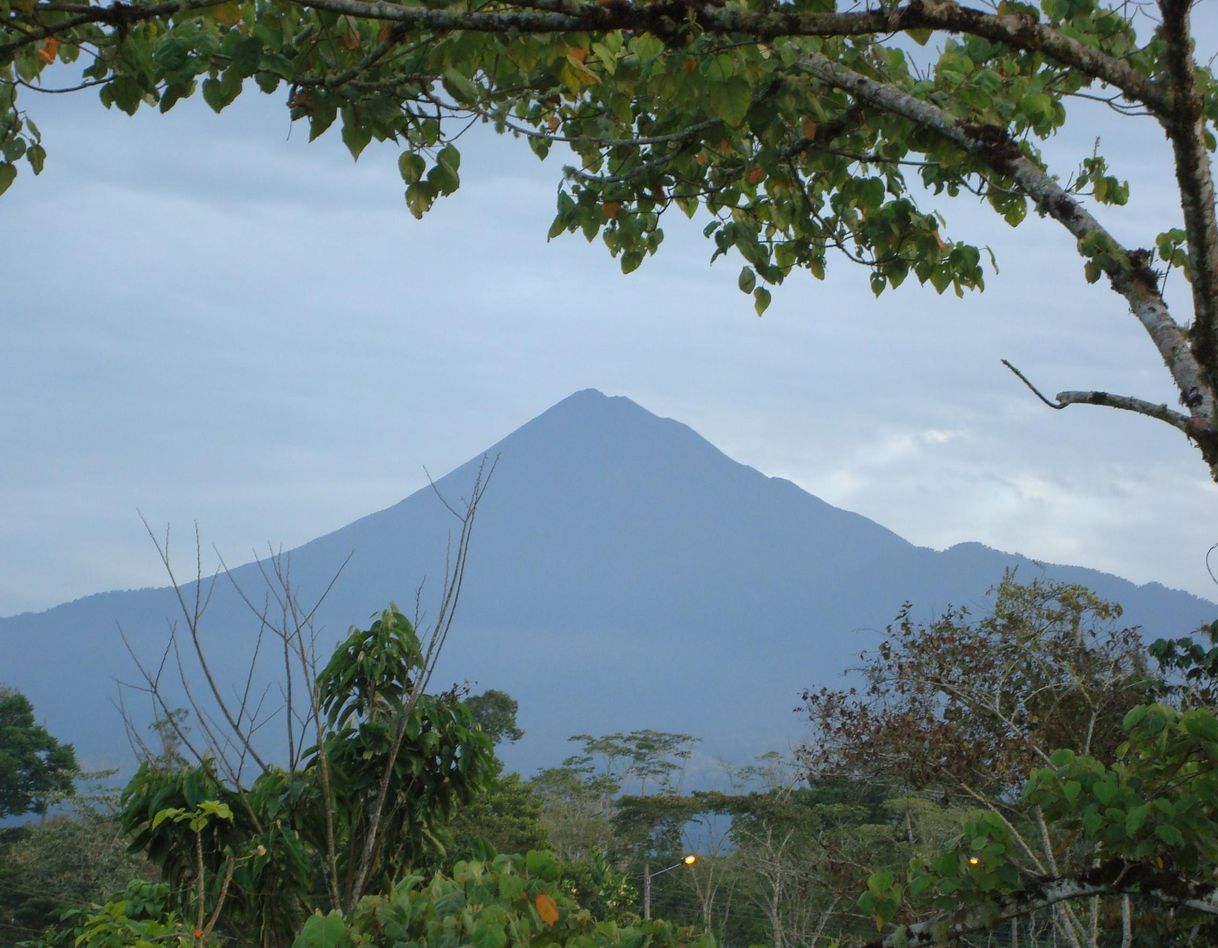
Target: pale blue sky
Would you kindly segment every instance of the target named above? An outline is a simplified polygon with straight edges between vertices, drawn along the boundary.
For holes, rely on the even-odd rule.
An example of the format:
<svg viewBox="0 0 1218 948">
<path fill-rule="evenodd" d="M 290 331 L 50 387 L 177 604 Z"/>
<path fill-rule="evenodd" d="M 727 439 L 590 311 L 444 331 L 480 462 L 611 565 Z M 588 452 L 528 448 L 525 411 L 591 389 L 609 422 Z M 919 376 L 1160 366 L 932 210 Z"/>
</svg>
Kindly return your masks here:
<svg viewBox="0 0 1218 948">
<path fill-rule="evenodd" d="M 161 582 L 156 557 L 135 512 L 185 531 L 195 522 L 231 562 L 268 543 L 290 547 L 392 503 L 474 454 L 577 388 L 596 387 L 687 423 L 734 457 L 881 522 L 914 542 L 939 547 L 969 539 L 1051 561 L 1083 564 L 1216 597 L 1203 557 L 1218 535 L 1218 497 L 1198 456 L 1173 429 L 1086 406 L 1054 414 L 1039 404 L 998 363 L 1009 357 L 1046 390 L 1096 388 L 1175 402 L 1157 357 L 1116 296 L 1084 284 L 1072 241 L 1052 223 L 1033 219 L 1014 232 L 973 203 L 944 206 L 950 232 L 992 244 L 1002 267 L 987 293 L 957 300 L 911 285 L 875 302 L 862 272 L 835 261 L 824 284 L 802 277 L 780 289 L 763 320 L 735 288 L 738 259 L 707 265 L 712 248 L 676 214 L 661 255 L 627 278 L 603 249 L 573 236 L 545 242 L 561 162 L 538 163 L 521 144 L 474 137 L 466 143 L 462 190 L 418 223 L 405 210 L 393 147 L 371 147 L 355 166 L 335 136 L 307 146 L 301 128 L 291 134 L 282 99 L 249 92 L 223 117 L 189 102 L 167 115 L 105 113 L 90 93 L 28 102 L 50 153 L 41 178 L 24 173 L 0 201 L 5 299 L 0 325 L 0 550 L 0 615 L 39 609 L 92 592 Z M 1128 130 L 1099 118 L 1053 148 L 1080 157 L 1100 133 L 1135 189 L 1133 207 L 1109 216 L 1119 235 L 1143 247 L 1175 220 L 1163 137 L 1145 121 Z"/>
</svg>

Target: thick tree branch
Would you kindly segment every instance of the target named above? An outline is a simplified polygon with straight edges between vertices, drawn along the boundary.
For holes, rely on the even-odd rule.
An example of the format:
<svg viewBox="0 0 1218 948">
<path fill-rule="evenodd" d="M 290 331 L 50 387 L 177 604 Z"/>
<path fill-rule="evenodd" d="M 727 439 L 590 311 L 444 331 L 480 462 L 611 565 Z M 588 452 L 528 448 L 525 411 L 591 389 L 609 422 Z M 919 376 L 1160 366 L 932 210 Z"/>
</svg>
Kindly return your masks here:
<svg viewBox="0 0 1218 948">
<path fill-rule="evenodd" d="M 1048 398 L 1017 368 L 1004 358 L 1002 362 L 1031 391 L 1045 404 L 1052 409 L 1061 410 L 1073 404 L 1089 404 L 1120 409 L 1144 415 L 1169 424 L 1190 436 L 1194 435 L 1193 419 L 1162 404 L 1157 404 L 1134 397 L 1117 395 L 1099 391 L 1064 391 L 1057 394 L 1054 401 Z"/>
<path fill-rule="evenodd" d="M 1076 404 L 1087 404 L 1113 408 L 1140 414 L 1170 424 L 1186 434 L 1193 435 L 1193 419 L 1162 404 L 1156 404 L 1135 397 L 1118 395 L 1100 391 L 1061 391 L 1056 396 L 1061 408 Z"/>
<path fill-rule="evenodd" d="M 1111 249 L 1101 264 L 1114 290 L 1125 298 L 1131 311 L 1147 332 L 1171 374 L 1184 405 L 1190 410 L 1193 435 L 1209 433 L 1215 414 L 1215 393 L 1179 326 L 1172 319 L 1154 278 L 1139 255 L 1122 247 L 1094 216 L 1050 175 L 1027 157 L 1001 127 L 962 122 L 938 106 L 854 71 L 819 54 L 809 54 L 800 61 L 804 68 L 822 81 L 872 105 L 903 116 L 922 127 L 933 130 L 977 158 L 994 171 L 1013 180 L 1030 196 L 1040 211 L 1054 219 L 1080 241 L 1098 239 Z"/>
<path fill-rule="evenodd" d="M 117 0 L 109 5 L 51 3 L 39 4 L 35 9 L 35 15 L 46 12 L 55 13 L 59 12 L 76 13 L 74 17 L 47 25 L 32 31 L 15 40 L 0 45 L 0 61 L 4 60 L 19 48 L 91 23 L 97 23 L 124 30 L 132 24 L 159 17 L 206 9 L 223 4 L 230 0 L 174 0 L 170 2 L 146 5 L 130 5 Z"/>
<path fill-rule="evenodd" d="M 715 3 L 587 3 L 556 0 L 528 3 L 531 9 L 502 12 L 464 12 L 403 7 L 383 0 L 289 0 L 300 6 L 369 19 L 392 21 L 423 29 L 529 33 L 614 29 L 651 30 L 661 35 L 696 27 L 698 32 L 743 35 L 766 41 L 786 37 L 864 36 L 920 29 L 975 35 L 1025 51 L 1037 52 L 1120 90 L 1127 97 L 1161 114 L 1168 102 L 1159 87 L 1124 61 L 1085 44 L 1025 14 L 999 15 L 950 3 L 927 3 L 917 0 L 894 9 L 835 13 L 811 13 L 774 9 L 763 11 L 738 10 Z"/>
<path fill-rule="evenodd" d="M 1161 33 L 1167 44 L 1166 60 L 1172 92 L 1172 109 L 1163 122 L 1174 152 L 1176 174 L 1188 247 L 1190 276 L 1194 307 L 1194 319 L 1191 336 L 1193 350 L 1201 365 L 1218 366 L 1218 222 L 1215 211 L 1215 190 L 1206 138 L 1206 122 L 1202 97 L 1199 91 L 1192 51 L 1193 44 L 1189 22 L 1190 0 L 1159 0 L 1163 16 Z M 1210 378 L 1211 385 L 1218 384 L 1218 379 Z"/>
</svg>

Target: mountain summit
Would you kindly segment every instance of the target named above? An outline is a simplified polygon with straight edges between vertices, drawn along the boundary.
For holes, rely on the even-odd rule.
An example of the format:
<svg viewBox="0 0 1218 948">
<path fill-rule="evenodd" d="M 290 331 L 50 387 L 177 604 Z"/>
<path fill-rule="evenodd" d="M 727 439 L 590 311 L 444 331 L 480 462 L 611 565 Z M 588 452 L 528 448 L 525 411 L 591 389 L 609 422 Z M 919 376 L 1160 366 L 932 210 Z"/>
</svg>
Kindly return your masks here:
<svg viewBox="0 0 1218 948">
<path fill-rule="evenodd" d="M 527 773 L 566 756 L 566 736 L 650 727 L 702 736 L 704 753 L 739 758 L 783 748 L 803 732 L 792 710 L 804 688 L 831 683 L 869 647 L 907 599 L 928 620 L 950 603 L 981 605 L 1006 568 L 1083 583 L 1126 606 L 1126 618 L 1154 635 L 1186 633 L 1212 618 L 1214 605 L 1193 596 L 1076 567 L 1040 566 L 1022 557 L 966 543 L 942 552 L 917 547 L 867 518 L 833 507 L 788 482 L 733 461 L 684 424 L 653 415 L 628 399 L 585 389 L 565 399 L 483 452 L 498 462 L 478 515 L 460 613 L 435 680 L 501 688 L 519 699 L 526 738 L 508 759 Z M 90 764 L 129 762 L 111 679 L 135 679 L 116 626 L 146 659 L 157 660 L 176 605 L 169 589 L 96 595 L 40 613 L 0 619 L 0 667 L 3 680 L 27 693 L 53 734 L 76 743 L 79 755 Z M 420 580 L 441 574 L 451 519 L 430 488 L 291 551 L 291 573 L 305 600 L 318 595 L 348 555 L 351 560 L 318 614 L 323 654 L 352 623 L 360 624 L 392 600 L 412 604 Z M 225 579 L 219 580 L 205 620 L 205 645 L 233 686 L 242 678 L 242 655 L 257 627 Z M 467 493 L 483 454 L 436 482 L 446 497 Z M 246 590 L 260 589 L 258 566 L 252 563 L 233 572 Z"/>
</svg>

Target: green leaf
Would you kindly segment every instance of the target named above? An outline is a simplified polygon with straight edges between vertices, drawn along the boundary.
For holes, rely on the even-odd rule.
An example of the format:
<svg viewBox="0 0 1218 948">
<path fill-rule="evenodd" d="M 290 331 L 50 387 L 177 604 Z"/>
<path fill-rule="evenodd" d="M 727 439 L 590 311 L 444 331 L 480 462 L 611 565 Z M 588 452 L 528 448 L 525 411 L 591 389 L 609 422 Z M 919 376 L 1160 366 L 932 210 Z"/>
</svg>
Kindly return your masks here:
<svg viewBox="0 0 1218 948">
<path fill-rule="evenodd" d="M 751 293 L 756 285 L 756 276 L 754 270 L 748 266 L 744 266 L 741 271 L 738 278 L 738 286 L 741 291 L 745 293 Z"/>
<path fill-rule="evenodd" d="M 219 113 L 233 101 L 240 94 L 242 78 L 232 69 L 225 71 L 220 78 L 207 78 L 202 85 L 202 93 L 204 100 L 213 111 Z"/>
<path fill-rule="evenodd" d="M 860 204 L 869 211 L 877 210 L 882 205 L 885 195 L 885 185 L 883 179 L 873 177 L 859 181 L 860 193 Z"/>
<path fill-rule="evenodd" d="M 426 169 L 426 162 L 422 156 L 408 151 L 402 153 L 399 157 L 398 166 L 403 182 L 408 185 L 413 184 L 421 179 Z"/>
<path fill-rule="evenodd" d="M 1178 828 L 1169 824 L 1161 824 L 1156 826 L 1155 833 L 1158 838 L 1169 846 L 1180 846 L 1184 841 L 1184 836 Z"/>
<path fill-rule="evenodd" d="M 152 829 L 158 828 L 164 821 L 172 819 L 176 821 L 180 817 L 184 815 L 185 811 L 181 808 L 165 808 L 156 813 L 151 824 Z"/>
<path fill-rule="evenodd" d="M 529 873 L 547 882 L 556 882 L 561 872 L 561 867 L 552 854 L 544 851 L 530 850 L 526 855 L 526 868 Z"/>
<path fill-rule="evenodd" d="M 767 289 L 763 287 L 757 287 L 754 291 L 754 308 L 758 317 L 762 316 L 771 303 L 771 292 Z"/>
<path fill-rule="evenodd" d="M 507 935 L 501 925 L 484 923 L 475 928 L 470 941 L 474 948 L 503 948 L 507 943 Z"/>
<path fill-rule="evenodd" d="M 887 894 L 895 882 L 895 878 L 892 872 L 887 870 L 878 870 L 870 874 L 867 882 L 867 886 L 869 891 L 878 896 Z"/>
<path fill-rule="evenodd" d="M 630 40 L 629 48 L 643 63 L 648 63 L 657 58 L 663 51 L 665 47 L 664 41 L 650 33 L 644 33 Z"/>
<path fill-rule="evenodd" d="M 326 915 L 317 912 L 308 919 L 293 942 L 293 948 L 345 948 L 351 944 L 341 913 L 335 910 Z"/>
<path fill-rule="evenodd" d="M 443 74 L 442 83 L 445 89 L 459 104 L 470 104 L 476 102 L 479 97 L 478 87 L 469 78 L 454 70 L 450 69 Z"/>
<path fill-rule="evenodd" d="M 1218 741 L 1218 721 L 1211 712 L 1201 709 L 1194 709 L 1185 713 L 1182 723 L 1186 732 L 1191 735 L 1209 741 Z"/>
<path fill-rule="evenodd" d="M 342 139 L 355 161 L 372 139 L 372 130 L 370 126 L 359 118 L 354 108 L 345 106 L 342 110 L 343 123 Z"/>
<path fill-rule="evenodd" d="M 1131 709 L 1124 717 L 1122 723 L 1122 728 L 1127 731 L 1132 729 L 1138 725 L 1146 716 L 1150 708 L 1145 705 L 1139 705 Z"/>
<path fill-rule="evenodd" d="M 232 55 L 230 68 L 240 77 L 252 77 L 257 70 L 261 60 L 263 45 L 262 40 L 255 36 L 251 36 L 242 39 L 235 44 Z"/>
<path fill-rule="evenodd" d="M 1092 791 L 1097 800 L 1104 805 L 1110 804 L 1116 796 L 1118 791 L 1118 787 L 1116 783 L 1110 780 L 1102 780 L 1097 782 L 1092 786 Z"/>
<path fill-rule="evenodd" d="M 1126 834 L 1132 837 L 1137 833 L 1145 821 L 1150 809 L 1149 805 L 1144 804 L 1129 811 L 1126 816 L 1125 825 Z"/>
<path fill-rule="evenodd" d="M 710 105 L 715 115 L 733 127 L 737 127 L 742 124 L 746 116 L 752 100 L 752 88 L 748 81 L 738 76 L 734 76 L 724 82 L 712 85 L 709 90 Z"/>
<path fill-rule="evenodd" d="M 104 88 L 111 102 L 128 115 L 134 115 L 143 97 L 144 90 L 141 86 L 133 77 L 126 75 L 119 75 L 108 84 Z"/>
<path fill-rule="evenodd" d="M 446 167 L 455 175 L 460 168 L 461 158 L 459 150 L 454 145 L 450 144 L 442 148 L 437 155 L 437 163 Z"/>
<path fill-rule="evenodd" d="M 405 200 L 410 211 L 416 219 L 420 219 L 433 204 L 435 196 L 434 191 L 427 182 L 416 182 L 408 187 L 405 193 Z M 414 734 L 413 739 L 418 736 Z"/>
</svg>

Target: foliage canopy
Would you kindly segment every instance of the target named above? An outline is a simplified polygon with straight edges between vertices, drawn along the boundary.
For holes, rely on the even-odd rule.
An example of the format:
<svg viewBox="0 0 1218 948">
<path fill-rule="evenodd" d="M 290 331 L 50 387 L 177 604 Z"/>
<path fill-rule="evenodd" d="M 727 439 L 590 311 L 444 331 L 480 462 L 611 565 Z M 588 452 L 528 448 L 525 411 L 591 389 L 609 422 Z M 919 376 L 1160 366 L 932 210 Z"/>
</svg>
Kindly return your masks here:
<svg viewBox="0 0 1218 948">
<path fill-rule="evenodd" d="M 0 819 L 30 812 L 43 813 L 54 798 L 65 797 L 71 793 L 78 770 L 73 746 L 59 742 L 35 721 L 33 706 L 25 696 L 18 692 L 0 688 Z"/>
</svg>

